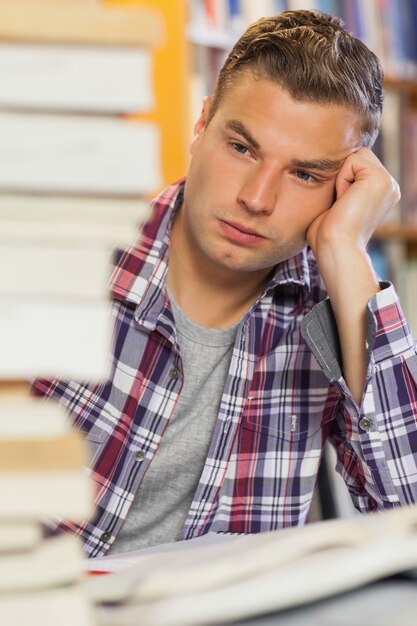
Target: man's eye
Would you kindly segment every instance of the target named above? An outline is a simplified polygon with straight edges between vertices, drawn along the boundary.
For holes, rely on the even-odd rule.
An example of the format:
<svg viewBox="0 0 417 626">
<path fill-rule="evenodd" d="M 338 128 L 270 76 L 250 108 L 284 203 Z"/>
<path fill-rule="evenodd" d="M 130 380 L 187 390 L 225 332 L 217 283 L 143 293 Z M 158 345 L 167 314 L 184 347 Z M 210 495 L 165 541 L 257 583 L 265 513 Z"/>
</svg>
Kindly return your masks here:
<svg viewBox="0 0 417 626">
<path fill-rule="evenodd" d="M 296 177 L 303 181 L 304 182 L 309 183 L 307 182 L 312 182 L 316 180 L 312 175 L 307 172 L 300 170 L 299 170 L 295 172 Z"/>
<path fill-rule="evenodd" d="M 248 153 L 248 151 L 247 147 L 242 144 L 237 142 L 233 142 L 232 145 L 233 149 L 240 154 L 244 154 L 243 155 Z"/>
</svg>

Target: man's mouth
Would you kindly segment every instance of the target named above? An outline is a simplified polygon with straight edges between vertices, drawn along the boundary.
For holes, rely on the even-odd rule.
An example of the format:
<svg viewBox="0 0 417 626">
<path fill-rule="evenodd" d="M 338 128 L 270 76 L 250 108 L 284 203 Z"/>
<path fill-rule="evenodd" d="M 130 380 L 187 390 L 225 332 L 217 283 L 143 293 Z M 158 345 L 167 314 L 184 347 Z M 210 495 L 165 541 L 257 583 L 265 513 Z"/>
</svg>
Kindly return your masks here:
<svg viewBox="0 0 417 626">
<path fill-rule="evenodd" d="M 244 245 L 259 244 L 267 239 L 257 231 L 247 226 L 222 220 L 219 220 L 221 228 L 224 234 L 230 239 L 236 242 Z"/>
</svg>

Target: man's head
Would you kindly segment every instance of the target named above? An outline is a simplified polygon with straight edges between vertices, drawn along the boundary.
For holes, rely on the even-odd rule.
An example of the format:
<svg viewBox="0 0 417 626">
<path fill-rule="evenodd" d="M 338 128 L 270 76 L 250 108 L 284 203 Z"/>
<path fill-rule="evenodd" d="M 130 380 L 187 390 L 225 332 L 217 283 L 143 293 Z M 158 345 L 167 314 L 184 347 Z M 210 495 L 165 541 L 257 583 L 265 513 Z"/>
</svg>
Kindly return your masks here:
<svg viewBox="0 0 417 626">
<path fill-rule="evenodd" d="M 222 71 L 215 95 L 205 100 L 191 146 L 192 157 L 186 182 L 183 205 L 177 216 L 173 234 L 189 267 L 204 269 L 212 277 L 223 277 L 226 282 L 257 283 L 264 279 L 275 265 L 297 254 L 305 247 L 307 232 L 311 224 L 334 204 L 336 193 L 336 179 L 346 159 L 363 146 L 369 147 L 376 136 L 380 119 L 382 94 L 381 85 L 382 72 L 375 56 L 340 28 L 339 21 L 316 12 L 297 11 L 257 21 L 237 43 Z"/>
<path fill-rule="evenodd" d="M 284 12 L 276 16 L 261 19 L 248 28 L 235 45 L 222 68 L 212 100 L 208 122 L 213 117 L 226 92 L 243 72 L 250 70 L 257 76 L 269 79 L 290 94 L 295 100 L 325 104 L 339 104 L 354 109 L 362 123 L 361 142 L 364 147 L 371 147 L 376 139 L 380 124 L 383 96 L 382 86 L 383 72 L 378 59 L 363 43 L 344 30 L 342 22 L 338 18 L 315 11 L 300 10 Z"/>
</svg>

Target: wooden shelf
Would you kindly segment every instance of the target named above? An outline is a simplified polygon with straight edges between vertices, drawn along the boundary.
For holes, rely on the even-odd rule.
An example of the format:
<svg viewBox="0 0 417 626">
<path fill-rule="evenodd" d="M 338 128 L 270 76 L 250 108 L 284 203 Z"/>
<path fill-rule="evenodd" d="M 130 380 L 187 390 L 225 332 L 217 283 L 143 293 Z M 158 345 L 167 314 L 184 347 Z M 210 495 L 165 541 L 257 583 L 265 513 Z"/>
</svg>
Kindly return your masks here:
<svg viewBox="0 0 417 626">
<path fill-rule="evenodd" d="M 385 224 L 387 225 L 380 226 L 375 232 L 373 236 L 374 239 L 383 240 L 393 239 L 402 241 L 408 243 L 417 243 L 417 226 L 405 224 Z"/>
<path fill-rule="evenodd" d="M 389 76 L 385 76 L 384 83 L 385 88 L 394 90 L 402 92 L 410 96 L 417 97 L 417 74 L 415 79 L 410 78 L 406 78 L 396 77 L 388 75 Z"/>
</svg>

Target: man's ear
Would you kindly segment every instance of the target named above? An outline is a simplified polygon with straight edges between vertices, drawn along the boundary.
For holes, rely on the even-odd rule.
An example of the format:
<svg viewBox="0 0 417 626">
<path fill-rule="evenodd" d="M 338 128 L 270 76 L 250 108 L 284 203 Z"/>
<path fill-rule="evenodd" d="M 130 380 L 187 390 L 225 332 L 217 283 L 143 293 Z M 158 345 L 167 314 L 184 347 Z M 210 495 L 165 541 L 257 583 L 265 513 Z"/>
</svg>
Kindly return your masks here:
<svg viewBox="0 0 417 626">
<path fill-rule="evenodd" d="M 211 96 L 208 96 L 203 99 L 203 103 L 201 112 L 199 117 L 194 127 L 194 131 L 193 138 L 190 145 L 190 151 L 192 155 L 195 147 L 199 141 L 206 127 L 208 120 L 209 112 L 211 104 Z"/>
</svg>

